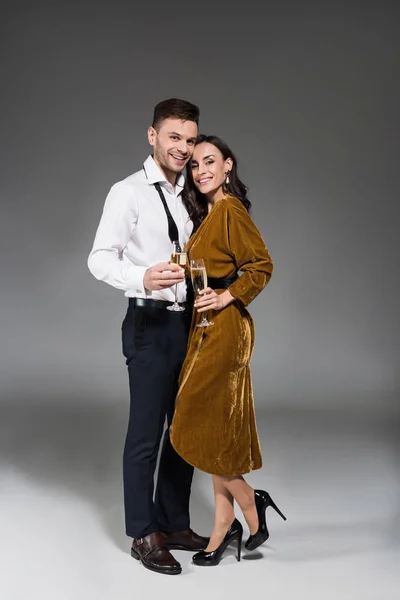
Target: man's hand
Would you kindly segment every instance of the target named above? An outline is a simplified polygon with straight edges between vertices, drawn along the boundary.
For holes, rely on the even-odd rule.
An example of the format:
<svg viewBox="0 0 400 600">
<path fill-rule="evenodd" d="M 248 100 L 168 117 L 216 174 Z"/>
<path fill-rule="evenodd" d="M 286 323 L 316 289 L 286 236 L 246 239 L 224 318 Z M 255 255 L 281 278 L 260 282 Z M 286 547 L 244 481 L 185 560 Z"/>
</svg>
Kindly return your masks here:
<svg viewBox="0 0 400 600">
<path fill-rule="evenodd" d="M 144 286 L 147 290 L 157 291 L 169 288 L 178 283 L 182 282 L 184 279 L 185 273 L 183 269 L 178 265 L 166 262 L 164 263 L 160 263 L 151 267 L 145 272 L 143 280 Z"/>
</svg>

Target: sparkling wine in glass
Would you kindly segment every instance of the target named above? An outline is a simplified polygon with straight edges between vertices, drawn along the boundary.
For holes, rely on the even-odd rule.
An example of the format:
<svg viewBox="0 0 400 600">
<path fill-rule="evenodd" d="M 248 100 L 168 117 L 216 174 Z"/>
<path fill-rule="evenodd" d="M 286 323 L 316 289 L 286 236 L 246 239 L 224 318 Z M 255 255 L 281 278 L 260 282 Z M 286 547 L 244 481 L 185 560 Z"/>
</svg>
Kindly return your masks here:
<svg viewBox="0 0 400 600">
<path fill-rule="evenodd" d="M 200 297 L 200 291 L 206 288 L 208 284 L 207 273 L 203 259 L 194 259 L 190 261 L 191 275 L 192 283 L 194 291 L 196 297 Z M 199 327 L 205 327 L 215 324 L 211 321 L 208 320 L 205 312 L 202 319 L 196 326 Z"/>
<path fill-rule="evenodd" d="M 176 264 L 184 268 L 186 261 L 186 252 L 182 251 L 181 247 L 179 242 L 173 242 L 173 248 L 170 263 L 172 264 Z M 186 309 L 178 304 L 178 293 L 177 295 L 178 287 L 177 283 L 175 286 L 175 300 L 173 304 L 169 306 L 167 306 L 167 310 L 177 312 L 181 312 Z"/>
</svg>

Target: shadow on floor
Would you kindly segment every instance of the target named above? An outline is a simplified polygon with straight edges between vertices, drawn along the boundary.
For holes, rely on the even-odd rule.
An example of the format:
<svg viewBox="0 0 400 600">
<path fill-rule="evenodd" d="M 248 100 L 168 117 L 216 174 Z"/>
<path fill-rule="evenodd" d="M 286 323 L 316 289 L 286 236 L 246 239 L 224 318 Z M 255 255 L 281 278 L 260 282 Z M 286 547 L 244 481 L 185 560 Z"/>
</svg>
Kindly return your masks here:
<svg viewBox="0 0 400 600">
<path fill-rule="evenodd" d="M 258 416 L 266 468 L 250 475 L 250 483 L 255 487 L 269 487 L 266 482 L 284 491 L 287 500 L 282 508 L 289 518 L 286 524 L 277 522 L 271 515 L 271 540 L 258 553 L 248 554 L 244 557 L 251 561 L 266 555 L 275 560 L 303 560 L 363 551 L 375 542 L 379 545 L 399 542 L 399 516 L 384 515 L 379 522 L 379 506 L 369 519 L 357 517 L 357 500 L 352 508 L 356 519 L 341 518 L 341 503 L 347 501 L 346 481 L 358 498 L 364 498 L 362 486 L 369 480 L 368 471 L 379 486 L 379 462 L 371 472 L 370 456 L 374 456 L 374 448 L 380 448 L 381 461 L 386 461 L 389 476 L 399 465 L 398 419 L 360 419 L 358 415 L 323 412 L 274 410 L 259 411 Z M 37 486 L 53 486 L 88 500 L 94 507 L 108 536 L 119 549 L 127 553 L 129 546 L 124 530 L 121 460 L 128 414 L 127 407 L 122 404 L 96 405 L 92 402 L 72 403 L 58 399 L 57 405 L 41 405 L 37 402 L 23 405 L 0 405 L 0 450 L 1 462 L 21 472 Z M 210 532 L 213 520 L 211 477 L 196 472 L 192 492 L 191 511 L 193 528 L 204 535 Z M 314 485 L 334 491 L 321 506 L 321 498 L 313 498 L 312 491 Z M 311 508 L 305 504 L 306 514 L 302 519 L 302 489 L 311 489 L 309 500 Z M 312 518 L 314 501 L 319 516 L 314 525 Z M 279 538 L 280 552 L 274 553 L 273 540 Z M 367 503 L 375 501 L 369 495 L 364 497 Z M 372 449 L 365 458 L 366 447 Z M 397 469 L 397 495 L 399 489 Z M 333 510 L 334 520 L 329 521 Z"/>
</svg>

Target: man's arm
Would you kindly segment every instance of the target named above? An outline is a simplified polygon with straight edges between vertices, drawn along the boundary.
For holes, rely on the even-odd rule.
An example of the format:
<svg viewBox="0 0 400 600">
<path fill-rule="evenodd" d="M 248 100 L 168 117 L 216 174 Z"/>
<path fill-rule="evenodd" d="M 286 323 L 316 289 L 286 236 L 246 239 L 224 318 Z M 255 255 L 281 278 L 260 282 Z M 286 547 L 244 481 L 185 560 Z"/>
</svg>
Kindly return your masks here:
<svg viewBox="0 0 400 600">
<path fill-rule="evenodd" d="M 122 181 L 112 186 L 107 196 L 104 207 L 91 252 L 88 259 L 88 267 L 94 277 L 124 291 L 131 289 L 138 293 L 144 294 L 143 278 L 146 268 L 133 265 L 120 260 L 123 251 L 127 244 L 136 225 L 138 216 L 138 205 L 130 190 Z"/>
<path fill-rule="evenodd" d="M 88 267 L 94 277 L 124 291 L 131 290 L 136 294 L 145 295 L 146 290 L 158 290 L 167 288 L 184 280 L 184 271 L 177 265 L 163 263 L 150 267 L 137 266 L 120 260 L 122 253 L 128 242 L 137 223 L 138 215 L 138 204 L 131 191 L 122 181 L 113 185 L 106 199 L 101 219 L 97 230 L 93 247 L 88 259 Z"/>
</svg>

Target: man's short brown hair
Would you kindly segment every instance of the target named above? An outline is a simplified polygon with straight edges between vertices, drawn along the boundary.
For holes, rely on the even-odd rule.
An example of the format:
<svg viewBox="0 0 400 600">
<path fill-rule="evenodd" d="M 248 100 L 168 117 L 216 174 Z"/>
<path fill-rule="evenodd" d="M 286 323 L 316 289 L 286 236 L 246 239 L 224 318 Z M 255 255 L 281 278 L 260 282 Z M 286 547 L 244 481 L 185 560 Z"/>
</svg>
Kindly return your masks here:
<svg viewBox="0 0 400 600">
<path fill-rule="evenodd" d="M 163 120 L 170 118 L 180 119 L 184 121 L 192 121 L 199 125 L 199 116 L 200 112 L 198 106 L 195 105 L 187 101 L 175 98 L 171 98 L 160 102 L 155 106 L 152 125 L 154 129 L 158 130 Z"/>
</svg>

